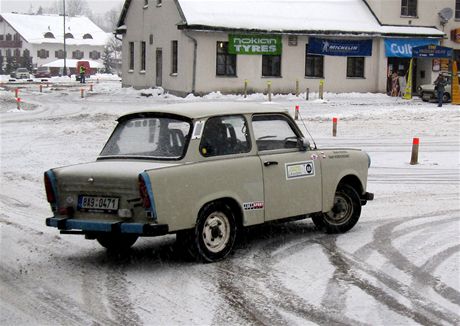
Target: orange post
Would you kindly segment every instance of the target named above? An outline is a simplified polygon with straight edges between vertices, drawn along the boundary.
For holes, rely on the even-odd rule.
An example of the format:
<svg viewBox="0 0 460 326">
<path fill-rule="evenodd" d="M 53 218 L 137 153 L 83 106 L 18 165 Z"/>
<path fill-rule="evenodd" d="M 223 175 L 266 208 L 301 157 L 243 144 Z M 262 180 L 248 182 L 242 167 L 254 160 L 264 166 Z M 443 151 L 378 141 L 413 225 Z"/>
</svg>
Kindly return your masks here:
<svg viewBox="0 0 460 326">
<path fill-rule="evenodd" d="M 332 133 L 333 137 L 336 137 L 337 133 L 337 128 L 338 118 L 334 117 L 333 120 L 333 128 Z"/>
<path fill-rule="evenodd" d="M 93 84 L 90 84 L 90 90 L 92 93 L 93 89 Z"/>
<path fill-rule="evenodd" d="M 80 89 L 81 97 L 82 98 L 84 98 L 84 89 L 82 88 Z"/>
<path fill-rule="evenodd" d="M 20 110 L 20 102 L 21 100 L 18 96 L 16 99 L 17 105 L 17 109 Z"/>
<path fill-rule="evenodd" d="M 40 93 L 42 93 L 42 87 L 43 87 L 41 83 L 39 86 Z"/>
<path fill-rule="evenodd" d="M 415 165 L 418 164 L 418 160 L 419 144 L 419 138 L 413 138 L 412 149 L 411 159 L 410 163 L 411 165 Z"/>
<path fill-rule="evenodd" d="M 19 92 L 19 88 L 15 88 L 15 98 L 18 98 Z"/>
</svg>

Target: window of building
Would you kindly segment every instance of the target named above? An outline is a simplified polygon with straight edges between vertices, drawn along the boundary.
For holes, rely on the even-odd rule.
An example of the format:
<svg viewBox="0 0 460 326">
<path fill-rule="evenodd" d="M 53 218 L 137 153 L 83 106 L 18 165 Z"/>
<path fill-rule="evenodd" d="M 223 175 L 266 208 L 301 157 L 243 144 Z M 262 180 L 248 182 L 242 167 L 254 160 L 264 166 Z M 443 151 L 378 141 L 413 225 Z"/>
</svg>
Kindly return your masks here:
<svg viewBox="0 0 460 326">
<path fill-rule="evenodd" d="M 244 117 L 239 115 L 230 116 L 212 117 L 207 120 L 204 128 L 201 142 L 199 148 L 201 155 L 208 157 L 233 154 L 248 153 L 251 149 L 251 143 L 246 121 Z"/>
<path fill-rule="evenodd" d="M 6 34 L 6 41 L 11 41 L 12 39 L 12 35 L 10 34 Z"/>
<path fill-rule="evenodd" d="M 90 52 L 89 55 L 90 59 L 96 60 L 100 59 L 101 55 L 102 54 L 98 51 L 94 50 Z"/>
<path fill-rule="evenodd" d="M 460 0 L 456 0 L 455 9 L 455 19 L 460 19 Z"/>
<path fill-rule="evenodd" d="M 281 77 L 281 55 L 263 55 L 262 58 L 262 76 L 267 77 Z"/>
<path fill-rule="evenodd" d="M 153 34 L 150 34 L 149 37 L 149 44 L 152 45 L 154 41 L 154 39 Z"/>
<path fill-rule="evenodd" d="M 21 51 L 19 49 L 15 49 L 14 52 L 14 56 L 18 58 L 19 57 L 21 56 Z"/>
<path fill-rule="evenodd" d="M 77 51 L 73 51 L 72 54 L 72 59 L 82 59 L 84 56 L 84 52 L 79 50 L 75 50 Z"/>
<path fill-rule="evenodd" d="M 0 41 L 3 41 L 4 40 L 4 36 L 2 33 L 0 36 Z"/>
<path fill-rule="evenodd" d="M 129 42 L 129 68 L 130 70 L 134 70 L 134 42 Z"/>
<path fill-rule="evenodd" d="M 252 123 L 253 130 L 259 152 L 260 151 L 286 149 L 298 148 L 297 141 L 297 136 L 293 128 L 290 124 L 288 119 L 285 116 L 276 114 L 261 114 L 253 116 Z M 276 133 L 272 132 L 276 129 Z M 286 141 L 291 140 L 293 141 Z"/>
<path fill-rule="evenodd" d="M 141 71 L 145 71 L 146 69 L 146 42 L 142 41 L 141 44 L 141 59 L 140 57 L 141 63 Z"/>
<path fill-rule="evenodd" d="M 17 32 L 15 35 L 14 33 L 13 40 L 15 41 L 19 41 L 20 40 L 20 36 Z"/>
<path fill-rule="evenodd" d="M 305 67 L 305 76 L 310 77 L 323 78 L 324 76 L 324 56 L 321 55 L 311 54 L 308 53 L 308 43 L 306 46 Z"/>
<path fill-rule="evenodd" d="M 49 32 L 48 32 L 44 34 L 44 38 L 50 38 L 54 39 L 55 37 L 53 33 Z"/>
<path fill-rule="evenodd" d="M 216 51 L 216 76 L 236 76 L 236 54 L 228 54 L 228 42 L 217 42 Z"/>
<path fill-rule="evenodd" d="M 171 74 L 177 74 L 178 72 L 178 42 L 177 40 L 173 40 L 172 42 L 171 40 L 171 50 L 172 54 L 171 69 Z"/>
<path fill-rule="evenodd" d="M 417 0 L 401 0 L 401 16 L 416 17 L 417 15 Z"/>
<path fill-rule="evenodd" d="M 88 33 L 87 33 L 83 35 L 83 39 L 93 39 L 92 35 Z"/>
<path fill-rule="evenodd" d="M 41 49 L 37 51 L 37 56 L 42 59 L 45 59 L 49 57 L 49 51 L 48 51 L 44 49 Z"/>
<path fill-rule="evenodd" d="M 30 51 L 27 49 L 26 48 L 23 52 L 23 57 L 30 57 Z"/>
<path fill-rule="evenodd" d="M 365 58 L 363 57 L 347 57 L 347 77 L 354 78 L 364 78 L 364 68 Z"/>
<path fill-rule="evenodd" d="M 148 7 L 149 1 L 150 0 L 144 0 L 144 7 Z"/>
<path fill-rule="evenodd" d="M 6 57 L 8 57 L 8 58 L 12 56 L 12 54 L 11 49 L 6 49 L 5 53 L 6 51 Z"/>
<path fill-rule="evenodd" d="M 55 51 L 55 57 L 59 59 L 64 59 L 65 54 L 63 50 L 61 49 L 62 50 Z"/>
<path fill-rule="evenodd" d="M 73 34 L 71 33 L 66 33 L 65 36 L 66 40 L 68 38 L 74 38 Z"/>
</svg>

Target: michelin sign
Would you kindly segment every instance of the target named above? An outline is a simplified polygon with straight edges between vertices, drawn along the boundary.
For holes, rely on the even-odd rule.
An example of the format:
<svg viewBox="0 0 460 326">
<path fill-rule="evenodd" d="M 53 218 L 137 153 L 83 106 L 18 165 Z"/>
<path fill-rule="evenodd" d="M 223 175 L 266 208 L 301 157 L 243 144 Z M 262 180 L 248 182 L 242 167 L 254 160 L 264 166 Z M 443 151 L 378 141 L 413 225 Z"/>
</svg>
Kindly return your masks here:
<svg viewBox="0 0 460 326">
<path fill-rule="evenodd" d="M 228 52 L 231 54 L 254 55 L 281 55 L 282 51 L 282 40 L 280 35 L 243 35 L 229 34 L 229 41 Z"/>
</svg>

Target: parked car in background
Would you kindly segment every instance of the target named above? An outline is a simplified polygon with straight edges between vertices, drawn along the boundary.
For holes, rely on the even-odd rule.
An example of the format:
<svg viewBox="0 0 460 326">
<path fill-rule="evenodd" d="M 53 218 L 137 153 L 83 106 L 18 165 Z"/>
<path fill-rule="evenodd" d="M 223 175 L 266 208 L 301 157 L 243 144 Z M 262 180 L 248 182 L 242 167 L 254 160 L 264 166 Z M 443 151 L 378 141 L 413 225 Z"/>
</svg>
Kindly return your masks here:
<svg viewBox="0 0 460 326">
<path fill-rule="evenodd" d="M 310 145 L 293 119 L 284 109 L 265 105 L 225 103 L 191 103 L 124 115 L 118 119 L 118 124 L 95 162 L 51 169 L 45 172 L 44 181 L 47 198 L 54 216 L 45 219 L 47 226 L 58 228 L 62 234 L 82 234 L 87 239 L 96 239 L 103 246 L 111 250 L 121 250 L 131 247 L 139 236 L 155 236 L 176 233 L 178 244 L 199 261 L 212 262 L 225 258 L 233 248 L 237 232 L 244 227 L 287 218 L 311 218 L 317 227 L 329 233 L 347 232 L 358 222 L 362 206 L 374 196 L 366 190 L 370 158 L 365 152 L 355 149 L 321 149 Z"/>
<path fill-rule="evenodd" d="M 436 87 L 433 82 L 433 84 L 428 84 L 422 85 L 418 87 L 418 93 L 424 102 L 425 101 L 437 101 L 437 92 L 435 88 Z M 447 75 L 447 84 L 445 87 L 445 91 L 443 95 L 443 102 L 450 102 L 452 97 L 451 90 L 451 75 Z M 459 83 L 460 81 L 460 73 L 459 75 L 458 73 L 457 78 L 459 78 Z"/>
<path fill-rule="evenodd" d="M 51 71 L 50 67 L 42 66 L 40 67 L 38 67 L 36 72 L 34 75 L 35 78 L 51 78 Z"/>
<path fill-rule="evenodd" d="M 19 79 L 29 79 L 30 77 L 30 73 L 28 69 L 26 68 L 17 68 L 11 75 L 12 78 Z"/>
</svg>

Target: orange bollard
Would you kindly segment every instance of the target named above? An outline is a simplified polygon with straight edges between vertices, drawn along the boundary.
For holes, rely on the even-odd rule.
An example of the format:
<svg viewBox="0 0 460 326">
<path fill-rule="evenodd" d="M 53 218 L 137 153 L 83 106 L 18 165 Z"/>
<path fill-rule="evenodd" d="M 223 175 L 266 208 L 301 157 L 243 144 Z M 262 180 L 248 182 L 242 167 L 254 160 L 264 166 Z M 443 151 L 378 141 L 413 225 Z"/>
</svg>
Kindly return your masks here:
<svg viewBox="0 0 460 326">
<path fill-rule="evenodd" d="M 43 86 L 41 83 L 39 86 L 40 93 L 42 93 L 42 90 Z"/>
<path fill-rule="evenodd" d="M 336 137 L 337 133 L 337 128 L 338 118 L 334 117 L 333 120 L 333 128 L 332 133 L 333 137 Z"/>
<path fill-rule="evenodd" d="M 296 105 L 295 108 L 295 120 L 298 120 L 299 116 L 299 108 L 300 110 L 299 105 Z"/>
<path fill-rule="evenodd" d="M 93 89 L 93 84 L 90 84 L 90 90 L 92 93 Z"/>
<path fill-rule="evenodd" d="M 84 98 L 84 89 L 82 88 L 80 89 L 81 97 L 82 98 Z"/>
<path fill-rule="evenodd" d="M 412 151 L 410 164 L 413 165 L 414 165 L 418 164 L 418 160 L 419 144 L 419 138 L 413 138 Z"/>
<path fill-rule="evenodd" d="M 20 110 L 20 102 L 21 100 L 18 96 L 16 99 L 17 105 L 17 109 Z"/>
</svg>

